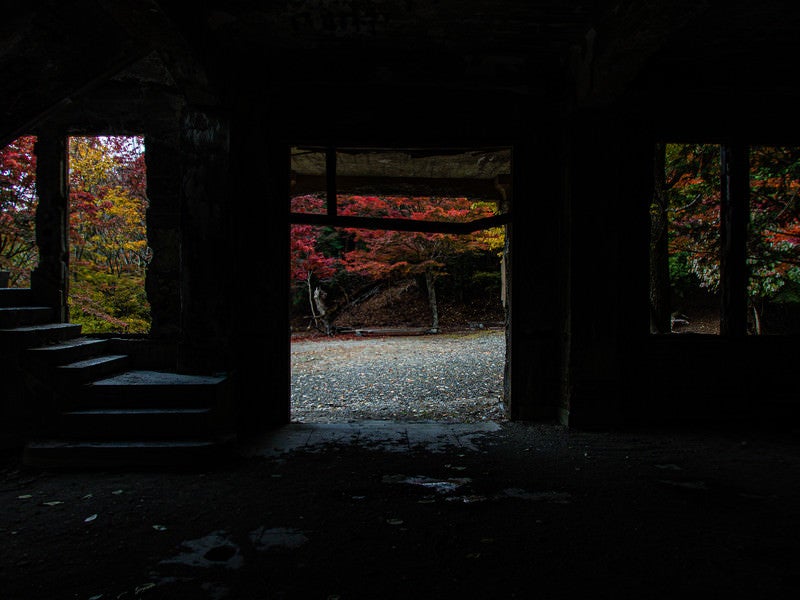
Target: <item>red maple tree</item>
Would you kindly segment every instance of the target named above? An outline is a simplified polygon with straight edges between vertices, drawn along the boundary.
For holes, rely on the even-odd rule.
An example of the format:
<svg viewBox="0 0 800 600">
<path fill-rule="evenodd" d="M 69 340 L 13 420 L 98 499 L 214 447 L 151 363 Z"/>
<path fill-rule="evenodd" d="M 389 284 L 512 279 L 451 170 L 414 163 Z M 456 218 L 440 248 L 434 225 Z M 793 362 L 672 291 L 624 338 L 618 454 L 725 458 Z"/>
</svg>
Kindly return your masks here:
<svg viewBox="0 0 800 600">
<path fill-rule="evenodd" d="M 38 251 L 35 241 L 35 218 L 37 199 L 35 186 L 36 180 L 36 156 L 34 150 L 36 140 L 35 136 L 23 136 L 0 149 L 0 271 L 9 272 L 9 286 L 14 287 L 24 287 L 29 285 L 30 271 L 35 267 L 38 260 Z"/>
</svg>

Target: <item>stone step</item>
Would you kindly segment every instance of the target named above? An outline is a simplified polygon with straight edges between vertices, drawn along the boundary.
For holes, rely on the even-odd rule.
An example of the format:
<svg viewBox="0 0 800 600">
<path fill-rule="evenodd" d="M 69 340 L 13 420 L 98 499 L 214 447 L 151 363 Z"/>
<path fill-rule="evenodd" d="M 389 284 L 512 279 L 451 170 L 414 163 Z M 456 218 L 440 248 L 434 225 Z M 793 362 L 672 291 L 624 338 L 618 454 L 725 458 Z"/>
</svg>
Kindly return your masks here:
<svg viewBox="0 0 800 600">
<path fill-rule="evenodd" d="M 34 366 L 54 366 L 72 363 L 102 354 L 109 346 L 108 340 L 89 338 L 77 338 L 63 342 L 30 348 L 26 352 L 26 357 Z"/>
<path fill-rule="evenodd" d="M 78 324 L 64 323 L 50 323 L 39 325 L 34 325 L 5 329 L 0 329 L 0 350 L 17 350 L 54 343 L 62 342 L 80 336 L 82 326 Z"/>
<path fill-rule="evenodd" d="M 74 441 L 57 439 L 31 440 L 25 447 L 23 454 L 23 465 L 40 468 L 104 468 L 145 467 L 162 468 L 172 466 L 190 466 L 199 464 L 206 468 L 210 461 L 228 456 L 229 440 L 190 439 L 178 440 L 132 440 L 112 441 L 95 439 L 82 441 Z"/>
<path fill-rule="evenodd" d="M 216 424 L 212 419 L 212 411 L 206 408 L 168 409 L 154 408 L 152 409 L 97 409 L 70 411 L 60 414 L 58 429 L 60 438 L 75 439 L 100 439 L 105 440 L 124 439 L 197 439 L 211 436 Z"/>
<path fill-rule="evenodd" d="M 84 384 L 110 375 L 125 370 L 129 363 L 129 357 L 125 355 L 102 355 L 58 366 L 55 369 L 58 380 L 66 386 Z"/>
<path fill-rule="evenodd" d="M 107 378 L 96 380 L 80 388 L 66 400 L 70 410 L 98 408 L 114 409 L 129 408 L 212 408 L 218 405 L 227 380 L 226 376 L 198 376 L 156 371 L 132 370 Z"/>
<path fill-rule="evenodd" d="M 53 321 L 55 316 L 55 310 L 49 307 L 37 306 L 16 306 L 14 307 L 0 307 L 0 328 L 12 328 L 33 325 L 45 324 Z"/>
<path fill-rule="evenodd" d="M 15 307 L 32 306 L 35 302 L 31 288 L 0 288 L 0 307 Z"/>
</svg>

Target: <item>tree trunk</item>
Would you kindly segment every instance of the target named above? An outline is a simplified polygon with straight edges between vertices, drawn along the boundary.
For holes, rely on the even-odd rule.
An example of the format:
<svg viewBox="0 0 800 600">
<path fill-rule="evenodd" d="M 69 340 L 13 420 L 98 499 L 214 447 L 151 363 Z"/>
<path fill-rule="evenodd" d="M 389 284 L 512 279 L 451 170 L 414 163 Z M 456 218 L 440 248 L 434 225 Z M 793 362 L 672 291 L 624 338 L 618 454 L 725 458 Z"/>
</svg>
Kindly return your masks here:
<svg viewBox="0 0 800 600">
<path fill-rule="evenodd" d="M 650 207 L 650 256 L 649 279 L 650 314 L 650 325 L 651 333 L 671 333 L 671 325 L 668 232 L 668 191 L 665 174 L 666 144 L 658 142 L 655 146 L 654 159 L 654 188 L 653 197 Z"/>
<path fill-rule="evenodd" d="M 438 307 L 437 303 L 435 287 L 435 276 L 431 270 L 425 270 L 425 277 L 427 290 L 432 319 L 431 332 L 438 333 L 439 327 Z"/>
<path fill-rule="evenodd" d="M 319 287 L 316 287 L 314 293 L 314 304 L 316 305 L 317 311 L 324 327 L 324 332 L 327 336 L 332 334 L 332 329 L 331 322 L 328 316 L 328 312 L 324 300 L 327 294 Z"/>
<path fill-rule="evenodd" d="M 761 319 L 760 317 L 758 308 L 755 302 L 752 302 L 753 322 L 753 335 L 761 335 L 762 333 Z"/>
<path fill-rule="evenodd" d="M 312 321 L 310 321 L 307 329 L 311 329 L 312 325 L 316 325 L 317 320 L 317 316 L 315 310 L 312 287 L 311 284 L 312 277 L 312 273 L 309 271 L 307 274 L 306 282 L 307 286 L 309 303 L 312 315 Z"/>
</svg>

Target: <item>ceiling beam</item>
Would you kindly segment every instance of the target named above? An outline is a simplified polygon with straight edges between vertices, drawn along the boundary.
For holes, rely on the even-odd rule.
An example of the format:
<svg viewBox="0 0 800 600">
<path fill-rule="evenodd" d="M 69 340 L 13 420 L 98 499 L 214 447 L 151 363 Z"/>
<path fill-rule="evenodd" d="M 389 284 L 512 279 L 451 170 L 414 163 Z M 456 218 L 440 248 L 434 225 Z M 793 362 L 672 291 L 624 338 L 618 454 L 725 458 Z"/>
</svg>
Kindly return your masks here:
<svg viewBox="0 0 800 600">
<path fill-rule="evenodd" d="M 338 194 L 397 196 L 464 197 L 477 200 L 496 201 L 502 199 L 493 179 L 399 177 L 371 176 L 338 176 L 336 180 L 336 189 Z M 290 191 L 292 195 L 325 194 L 327 181 L 325 176 L 314 175 L 292 174 Z"/>
</svg>

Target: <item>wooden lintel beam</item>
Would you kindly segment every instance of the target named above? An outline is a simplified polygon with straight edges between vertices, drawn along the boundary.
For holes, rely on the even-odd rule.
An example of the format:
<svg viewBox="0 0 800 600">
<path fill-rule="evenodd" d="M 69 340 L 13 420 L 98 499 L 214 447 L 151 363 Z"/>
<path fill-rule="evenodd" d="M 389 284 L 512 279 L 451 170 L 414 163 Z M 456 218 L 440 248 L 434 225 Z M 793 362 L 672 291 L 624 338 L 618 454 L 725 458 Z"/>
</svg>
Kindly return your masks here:
<svg viewBox="0 0 800 600">
<path fill-rule="evenodd" d="M 510 223 L 511 218 L 510 214 L 506 213 L 462 223 L 413 220 L 409 219 L 365 217 L 351 216 L 330 216 L 326 214 L 290 213 L 289 220 L 291 224 L 302 224 L 333 227 L 418 232 L 429 233 L 443 233 L 461 235 Z"/>
<path fill-rule="evenodd" d="M 337 194 L 371 195 L 463 197 L 493 201 L 498 201 L 500 194 L 493 179 L 400 177 L 338 176 L 335 182 Z M 331 183 L 328 177 L 321 175 L 292 174 L 291 195 L 322 194 L 329 193 Z"/>
</svg>

